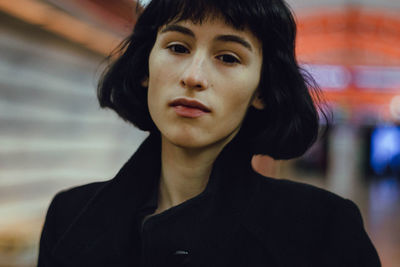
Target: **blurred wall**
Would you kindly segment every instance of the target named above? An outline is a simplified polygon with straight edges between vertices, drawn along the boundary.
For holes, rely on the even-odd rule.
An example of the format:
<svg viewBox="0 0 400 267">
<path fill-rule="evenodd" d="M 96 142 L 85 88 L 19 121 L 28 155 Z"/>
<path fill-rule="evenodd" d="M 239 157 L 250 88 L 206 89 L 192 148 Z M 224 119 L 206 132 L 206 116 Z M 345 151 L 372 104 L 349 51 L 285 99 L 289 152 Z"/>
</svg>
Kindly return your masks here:
<svg viewBox="0 0 400 267">
<path fill-rule="evenodd" d="M 117 118 L 112 112 L 99 109 L 96 97 L 96 85 L 98 77 L 101 72 L 104 55 L 97 54 L 83 47 L 56 36 L 36 26 L 30 25 L 0 12 L 0 241 L 0 266 L 30 266 L 36 261 L 38 240 L 45 212 L 52 197 L 60 190 L 79 184 L 111 178 L 134 151 L 146 135 Z"/>
<path fill-rule="evenodd" d="M 82 23 L 65 28 L 71 18 L 64 18 L 64 27 L 51 24 L 60 20 L 60 16 L 42 16 L 37 24 L 24 22 L 0 12 L 0 266 L 35 266 L 40 232 L 48 204 L 56 192 L 75 185 L 111 178 L 134 151 L 146 135 L 125 123 L 112 112 L 99 109 L 96 99 L 96 84 L 103 67 L 102 62 L 111 40 L 102 27 L 116 19 L 107 15 L 107 1 L 75 0 L 16 0 L 21 2 L 44 3 L 68 15 L 79 17 Z M 319 143 L 313 151 L 298 161 L 274 162 L 271 158 L 254 160 L 260 171 L 273 176 L 293 179 L 326 188 L 355 201 L 361 209 L 367 230 L 377 247 L 385 267 L 400 266 L 400 188 L 398 180 L 388 177 L 369 177 L 364 171 L 369 139 L 363 132 L 379 123 L 389 123 L 381 110 L 389 110 L 389 100 L 400 88 L 390 87 L 390 94 L 379 91 L 379 85 L 374 87 L 375 91 L 362 99 L 370 101 L 358 106 L 362 88 L 348 88 L 355 85 L 350 80 L 342 79 L 340 75 L 349 77 L 359 70 L 353 66 L 366 61 L 351 60 L 356 58 L 385 65 L 390 57 L 391 67 L 395 66 L 400 60 L 385 52 L 387 47 L 399 55 L 393 36 L 397 35 L 392 23 L 386 24 L 386 35 L 380 35 L 382 28 L 372 23 L 359 24 L 350 17 L 363 9 L 383 9 L 397 19 L 400 8 L 400 2 L 396 0 L 372 0 L 356 1 L 334 0 L 289 0 L 303 28 L 299 32 L 306 44 L 320 47 L 317 58 L 315 46 L 309 46 L 306 62 L 312 62 L 318 71 L 316 77 L 327 93 L 330 85 L 343 81 L 349 83 L 339 83 L 341 89 L 347 93 L 340 94 L 330 91 L 336 121 L 323 144 Z M 350 38 L 357 43 L 362 43 L 359 33 L 375 31 L 370 45 L 386 49 L 364 51 L 365 46 L 356 47 L 346 38 Z M 97 25 L 89 19 L 93 17 L 104 20 L 97 24 L 98 31 L 88 35 L 88 25 Z M 338 24 L 343 16 L 353 23 L 350 31 Z M 374 75 L 387 84 L 381 68 L 373 68 Z M 125 22 L 113 23 L 113 29 L 120 29 Z M 347 7 L 355 6 L 356 13 L 346 13 Z M 399 68 L 394 77 L 391 81 L 397 83 Z M 75 3 L 86 3 L 85 9 Z M 105 4 L 96 10 L 96 3 Z M 95 11 L 96 15 L 88 14 L 89 10 Z M 123 9 L 128 16 L 132 11 Z M 354 57 L 358 52 L 364 57 Z M 329 17 L 330 12 L 340 10 Z M 303 168 L 298 168 L 299 161 Z M 340 37 L 331 39 L 332 35 Z"/>
</svg>

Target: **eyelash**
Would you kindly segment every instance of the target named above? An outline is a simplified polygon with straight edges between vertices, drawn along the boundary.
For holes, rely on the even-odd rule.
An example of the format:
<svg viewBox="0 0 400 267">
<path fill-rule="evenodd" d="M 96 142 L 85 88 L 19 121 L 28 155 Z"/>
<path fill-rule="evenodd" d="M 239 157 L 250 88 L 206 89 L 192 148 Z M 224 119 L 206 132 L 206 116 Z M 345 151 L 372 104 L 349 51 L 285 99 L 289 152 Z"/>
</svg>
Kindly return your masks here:
<svg viewBox="0 0 400 267">
<path fill-rule="evenodd" d="M 225 54 L 217 56 L 218 60 L 219 59 L 226 64 L 232 65 L 235 64 L 239 64 L 241 63 L 239 59 L 232 55 L 228 54 Z M 222 59 L 225 58 L 225 60 Z M 226 59 L 228 58 L 229 60 Z"/>
<path fill-rule="evenodd" d="M 167 45 L 167 49 L 171 50 L 174 53 L 180 54 L 185 53 L 189 53 L 189 51 L 185 46 L 178 44 L 172 44 L 168 46 Z M 184 52 L 180 51 L 182 52 L 177 51 L 177 48 L 183 49 L 186 51 Z"/>
<path fill-rule="evenodd" d="M 223 55 L 218 55 L 216 58 L 223 62 L 225 64 L 230 65 L 239 64 L 241 63 L 240 60 L 236 57 L 232 55 L 228 54 L 221 54 Z M 190 52 L 188 48 L 187 49 L 184 45 L 178 44 L 172 44 L 168 46 L 167 45 L 167 49 L 176 54 L 185 54 Z"/>
</svg>

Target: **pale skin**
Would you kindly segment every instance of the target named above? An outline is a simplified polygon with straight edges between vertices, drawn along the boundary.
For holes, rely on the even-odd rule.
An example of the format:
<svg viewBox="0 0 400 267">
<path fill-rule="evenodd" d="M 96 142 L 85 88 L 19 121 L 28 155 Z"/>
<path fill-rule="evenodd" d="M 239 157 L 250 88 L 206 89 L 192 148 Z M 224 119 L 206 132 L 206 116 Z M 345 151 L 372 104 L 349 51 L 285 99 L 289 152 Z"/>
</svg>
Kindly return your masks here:
<svg viewBox="0 0 400 267">
<path fill-rule="evenodd" d="M 257 92 L 259 82 L 262 62 L 262 50 L 260 41 L 248 30 L 240 31 L 226 24 L 220 19 L 207 20 L 200 25 L 185 21 L 167 24 L 159 30 L 156 41 L 149 57 L 149 77 L 143 81 L 143 85 L 148 87 L 148 104 L 151 117 L 161 133 L 161 171 L 158 203 L 158 207 L 154 214 L 160 213 L 189 199 L 201 193 L 205 188 L 209 179 L 214 161 L 222 150 L 234 137 L 238 133 L 247 110 L 251 105 L 259 110 L 265 108 Z M 207 106 L 210 111 L 196 118 L 181 116 L 168 103 L 177 98 L 183 98 L 198 101 Z"/>
</svg>

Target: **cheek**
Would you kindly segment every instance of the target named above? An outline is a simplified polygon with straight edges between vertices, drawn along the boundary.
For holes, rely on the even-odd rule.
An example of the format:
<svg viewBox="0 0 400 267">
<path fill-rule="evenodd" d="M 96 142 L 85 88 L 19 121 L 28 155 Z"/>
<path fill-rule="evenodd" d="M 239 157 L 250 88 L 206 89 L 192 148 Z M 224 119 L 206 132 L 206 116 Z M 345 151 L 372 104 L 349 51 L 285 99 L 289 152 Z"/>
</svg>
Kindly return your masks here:
<svg viewBox="0 0 400 267">
<path fill-rule="evenodd" d="M 247 109 L 258 86 L 258 79 L 254 78 L 254 80 L 245 79 L 238 79 L 229 87 L 225 90 L 225 94 L 223 98 L 226 99 L 227 105 L 238 113 L 245 113 Z M 250 77 L 245 77 L 248 78 Z"/>
<path fill-rule="evenodd" d="M 159 65 L 161 65 L 157 62 L 153 60 L 152 61 L 150 56 L 149 65 L 149 81 L 148 88 L 149 86 L 149 91 L 154 91 L 153 88 L 156 87 L 159 83 L 160 78 L 161 80 L 160 74 L 160 70 L 161 72 Z"/>
<path fill-rule="evenodd" d="M 149 88 L 154 91 L 161 91 L 161 87 L 169 88 L 171 85 L 176 83 L 178 78 L 181 71 L 178 67 L 180 67 L 175 62 L 171 62 L 170 57 L 161 51 L 156 51 L 150 54 L 149 63 Z"/>
<path fill-rule="evenodd" d="M 258 79 L 252 75 L 244 76 L 246 75 L 240 75 L 236 77 L 242 79 L 235 79 L 227 86 L 223 87 L 224 89 L 220 99 L 221 103 L 220 106 L 224 108 L 223 113 L 224 118 L 221 118 L 221 120 L 225 120 L 226 123 L 228 123 L 234 127 L 242 122 L 247 111 L 251 103 L 252 98 L 258 86 Z"/>
<path fill-rule="evenodd" d="M 148 97 L 149 109 L 151 104 L 161 100 L 161 96 L 163 91 L 162 88 L 166 81 L 165 77 L 166 77 L 165 71 L 167 71 L 162 66 L 162 62 L 160 61 L 156 61 L 156 62 L 150 58 L 149 65 L 149 70 L 148 91 Z"/>
</svg>

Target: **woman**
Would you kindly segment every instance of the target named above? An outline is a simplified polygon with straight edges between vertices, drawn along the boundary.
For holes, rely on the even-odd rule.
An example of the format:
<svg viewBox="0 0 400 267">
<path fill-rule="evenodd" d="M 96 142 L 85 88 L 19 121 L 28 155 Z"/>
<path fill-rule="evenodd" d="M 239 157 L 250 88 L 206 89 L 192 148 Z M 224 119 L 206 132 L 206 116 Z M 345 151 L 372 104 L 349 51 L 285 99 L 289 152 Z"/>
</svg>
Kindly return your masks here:
<svg viewBox="0 0 400 267">
<path fill-rule="evenodd" d="M 254 154 L 266 154 L 278 159 L 288 159 L 302 155 L 315 141 L 318 131 L 318 114 L 294 56 L 295 22 L 286 4 L 280 0 L 153 0 L 144 10 L 118 58 L 105 73 L 99 85 L 98 95 L 101 106 L 113 109 L 125 120 L 151 134 L 113 180 L 80 186 L 57 194 L 49 208 L 40 243 L 39 266 L 336 266 L 380 266 L 379 258 L 364 229 L 358 208 L 351 202 L 326 191 L 307 185 L 264 177 L 253 171 L 250 162 Z"/>
</svg>

